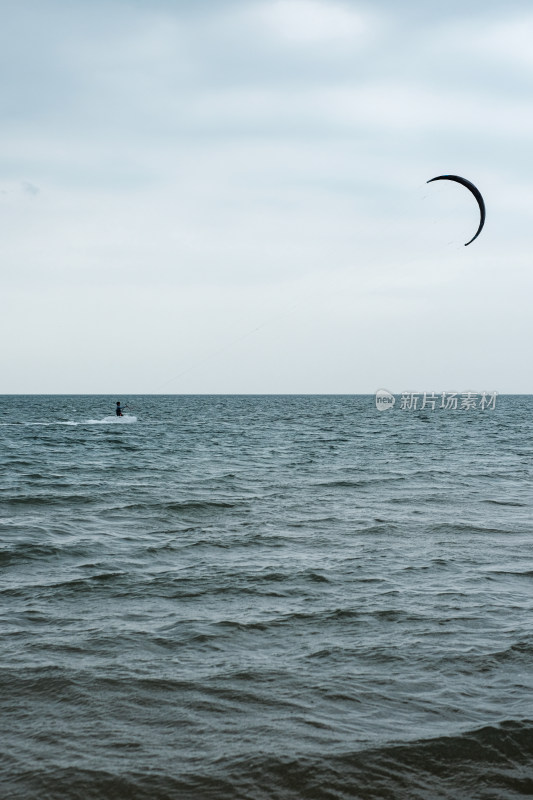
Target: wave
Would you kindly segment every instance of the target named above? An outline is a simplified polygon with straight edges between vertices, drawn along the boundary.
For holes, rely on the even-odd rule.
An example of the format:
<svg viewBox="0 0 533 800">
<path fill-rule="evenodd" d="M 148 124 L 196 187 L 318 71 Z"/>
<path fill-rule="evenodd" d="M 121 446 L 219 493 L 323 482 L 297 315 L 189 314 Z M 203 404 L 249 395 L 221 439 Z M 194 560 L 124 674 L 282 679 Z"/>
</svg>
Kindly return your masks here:
<svg viewBox="0 0 533 800">
<path fill-rule="evenodd" d="M 275 798 L 279 800 L 361 800 L 405 800 L 475 798 L 490 800 L 517 800 L 532 794 L 533 722 L 524 721 L 508 721 L 455 735 L 330 755 L 309 751 L 296 755 L 274 751 L 259 753 L 244 745 L 242 754 L 192 759 L 185 768 L 171 759 L 154 769 L 143 742 L 116 736 L 110 744 L 114 758 L 120 758 L 120 767 L 107 760 L 99 768 L 70 763 L 64 758 L 58 763 L 48 766 L 44 762 L 22 765 L 6 751 L 1 754 L 5 767 L 4 789 L 14 797 L 82 797 L 86 800 L 103 800 L 112 797 L 121 800 L 151 800 L 155 797 L 195 800 L 200 797 L 233 800 L 237 798 Z M 309 719 L 310 724 L 317 724 L 319 720 Z"/>
<path fill-rule="evenodd" d="M 328 757 L 311 754 L 299 759 L 287 757 L 269 757 L 232 760 L 222 773 L 227 780 L 240 786 L 269 786 L 273 796 L 287 798 L 363 798 L 403 798 L 411 800 L 415 798 L 497 798 L 501 800 L 530 796 L 533 791 L 533 782 L 530 769 L 533 757 L 533 723 L 529 720 L 517 721 L 504 721 L 499 725 L 486 727 L 451 736 L 445 736 Z"/>
<path fill-rule="evenodd" d="M 221 500 L 195 499 L 179 501 L 143 502 L 125 504 L 108 510 L 124 512 L 139 511 L 162 512 L 200 512 L 221 509 L 232 509 L 244 505 L 239 502 L 233 503 Z M 220 544 L 224 545 L 224 541 Z"/>
<path fill-rule="evenodd" d="M 460 533 L 473 534 L 490 534 L 494 533 L 501 534 L 506 534 L 506 529 L 494 527 L 490 524 L 484 525 L 458 521 L 449 524 L 448 522 L 432 524 L 428 526 L 428 531 L 432 533 L 441 534 L 456 534 Z"/>
<path fill-rule="evenodd" d="M 37 559 L 57 557 L 61 552 L 61 548 L 53 545 L 45 545 L 29 543 L 20 543 L 10 548 L 6 547 L 0 550 L 0 566 L 7 566 L 20 561 L 24 561 L 30 559 Z"/>
<path fill-rule="evenodd" d="M 37 494 L 21 496 L 13 496 L 6 499 L 5 502 L 8 506 L 17 506 L 21 505 L 36 506 L 64 505 L 71 504 L 89 504 L 95 501 L 90 495 L 74 494 L 61 494 Z"/>
<path fill-rule="evenodd" d="M 501 506 L 524 507 L 528 504 L 523 502 L 512 500 L 504 500 L 486 499 L 482 501 L 489 504 L 499 505 Z"/>
<path fill-rule="evenodd" d="M 354 480 L 344 479 L 339 479 L 327 481 L 318 481 L 315 485 L 319 487 L 332 488 L 358 488 L 372 486 L 375 484 L 391 483 L 396 482 L 404 482 L 407 480 L 405 476 L 391 475 L 385 475 L 381 474 L 376 476 L 371 476 L 367 478 L 353 479 Z"/>
</svg>

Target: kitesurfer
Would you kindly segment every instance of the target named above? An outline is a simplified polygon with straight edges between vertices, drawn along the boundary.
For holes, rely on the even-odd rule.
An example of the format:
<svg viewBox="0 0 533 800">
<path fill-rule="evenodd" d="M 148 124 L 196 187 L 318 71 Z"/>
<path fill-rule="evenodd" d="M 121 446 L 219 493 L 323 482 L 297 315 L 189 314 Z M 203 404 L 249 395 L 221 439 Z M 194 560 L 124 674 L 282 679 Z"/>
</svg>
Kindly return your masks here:
<svg viewBox="0 0 533 800">
<path fill-rule="evenodd" d="M 117 401 L 116 406 L 116 416 L 118 417 L 122 417 L 123 415 L 122 411 L 124 407 L 121 408 L 121 406 L 120 401 Z"/>
</svg>

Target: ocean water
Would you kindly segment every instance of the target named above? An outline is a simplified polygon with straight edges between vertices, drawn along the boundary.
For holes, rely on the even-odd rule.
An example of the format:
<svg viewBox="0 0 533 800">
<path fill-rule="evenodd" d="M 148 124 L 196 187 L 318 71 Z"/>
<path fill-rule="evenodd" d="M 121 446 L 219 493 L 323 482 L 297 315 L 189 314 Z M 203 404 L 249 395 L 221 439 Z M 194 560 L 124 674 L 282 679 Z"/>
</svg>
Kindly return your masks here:
<svg viewBox="0 0 533 800">
<path fill-rule="evenodd" d="M 371 396 L 33 396 L 0 398 L 0 775 L 0 797 L 154 800 L 198 798 L 272 800 L 351 798 L 515 798 L 533 795 L 533 397 L 499 397 L 494 411 L 377 411 Z M 112 416 L 116 398 L 130 403 L 123 421 Z"/>
</svg>

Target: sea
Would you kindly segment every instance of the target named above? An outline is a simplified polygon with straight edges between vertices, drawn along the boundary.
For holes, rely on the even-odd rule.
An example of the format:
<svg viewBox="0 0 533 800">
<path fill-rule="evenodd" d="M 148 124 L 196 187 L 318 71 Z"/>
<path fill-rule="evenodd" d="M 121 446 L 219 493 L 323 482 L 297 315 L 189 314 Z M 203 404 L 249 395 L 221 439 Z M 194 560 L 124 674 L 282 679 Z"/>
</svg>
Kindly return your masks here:
<svg viewBox="0 0 533 800">
<path fill-rule="evenodd" d="M 287 800 L 520 798 L 533 795 L 533 396 L 498 396 L 494 408 L 376 408 L 374 396 L 38 396 L 0 396 L 0 797 L 9 800 Z M 117 399 L 128 406 L 124 418 L 113 416 Z"/>
</svg>

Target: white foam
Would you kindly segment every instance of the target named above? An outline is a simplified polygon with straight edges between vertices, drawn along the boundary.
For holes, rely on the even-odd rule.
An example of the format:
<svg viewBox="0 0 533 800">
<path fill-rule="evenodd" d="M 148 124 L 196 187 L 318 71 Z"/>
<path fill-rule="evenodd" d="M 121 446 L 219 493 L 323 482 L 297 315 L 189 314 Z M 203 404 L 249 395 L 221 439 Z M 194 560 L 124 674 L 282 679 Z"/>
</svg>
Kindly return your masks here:
<svg viewBox="0 0 533 800">
<path fill-rule="evenodd" d="M 62 421 L 40 422 L 26 422 L 0 423 L 3 426 L 12 426 L 16 425 L 27 426 L 49 426 L 58 425 L 75 426 L 82 425 L 105 424 L 130 424 L 138 422 L 136 416 L 126 414 L 121 417 L 117 417 L 116 415 L 105 417 L 99 420 L 93 419 L 78 421 Z"/>
<path fill-rule="evenodd" d="M 103 419 L 99 420 L 89 420 L 84 423 L 66 423 L 69 424 L 131 424 L 137 422 L 137 416 L 126 414 L 122 416 L 116 416 L 116 415 L 104 417 Z"/>
</svg>

